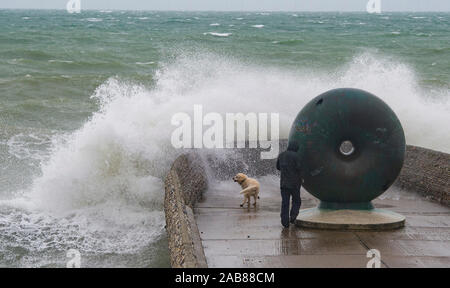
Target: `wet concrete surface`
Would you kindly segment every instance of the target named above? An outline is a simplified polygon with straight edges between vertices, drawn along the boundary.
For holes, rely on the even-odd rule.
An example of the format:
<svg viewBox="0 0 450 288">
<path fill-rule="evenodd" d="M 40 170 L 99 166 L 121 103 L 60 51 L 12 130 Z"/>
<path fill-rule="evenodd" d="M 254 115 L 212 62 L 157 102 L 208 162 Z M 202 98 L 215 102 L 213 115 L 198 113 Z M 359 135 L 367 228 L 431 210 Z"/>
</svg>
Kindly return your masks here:
<svg viewBox="0 0 450 288">
<path fill-rule="evenodd" d="M 297 228 L 293 225 L 288 229 L 282 229 L 279 216 L 280 200 L 277 177 L 269 177 L 259 179 L 262 187 L 259 201 L 256 207 L 238 207 L 242 201 L 239 186 L 231 181 L 211 184 L 203 199 L 195 208 L 195 214 L 205 254 L 209 267 L 365 267 L 370 258 L 366 256 L 368 249 L 378 249 L 381 254 L 381 267 L 450 267 L 450 209 L 414 193 L 391 188 L 373 203 L 377 207 L 397 212 L 406 216 L 405 227 L 397 230 L 376 232 L 364 231 L 332 231 Z M 314 207 L 319 201 L 302 189 L 302 209 Z"/>
</svg>

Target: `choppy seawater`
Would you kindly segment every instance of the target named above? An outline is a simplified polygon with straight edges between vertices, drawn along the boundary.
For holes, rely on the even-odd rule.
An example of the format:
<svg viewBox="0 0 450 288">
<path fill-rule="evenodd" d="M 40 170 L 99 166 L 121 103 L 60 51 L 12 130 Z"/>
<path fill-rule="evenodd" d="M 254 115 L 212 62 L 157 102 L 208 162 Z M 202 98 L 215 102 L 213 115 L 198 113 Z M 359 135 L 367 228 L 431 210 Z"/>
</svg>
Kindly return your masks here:
<svg viewBox="0 0 450 288">
<path fill-rule="evenodd" d="M 404 127 L 408 143 L 450 153 L 450 97 L 450 13 L 400 13 L 375 15 L 352 13 L 253 13 L 84 11 L 80 14 L 69 14 L 63 11 L 0 10 L 0 266 L 38 267 L 42 266 L 65 267 L 67 250 L 72 248 L 80 250 L 83 266 L 104 266 L 159 267 L 169 265 L 163 215 L 163 176 L 176 153 L 170 147 L 171 117 L 173 113 L 192 110 L 194 104 L 203 104 L 205 110 L 213 112 L 280 112 L 281 137 L 286 136 L 296 114 L 309 99 L 331 88 L 356 87 L 370 91 L 385 100 L 398 115 Z"/>
</svg>

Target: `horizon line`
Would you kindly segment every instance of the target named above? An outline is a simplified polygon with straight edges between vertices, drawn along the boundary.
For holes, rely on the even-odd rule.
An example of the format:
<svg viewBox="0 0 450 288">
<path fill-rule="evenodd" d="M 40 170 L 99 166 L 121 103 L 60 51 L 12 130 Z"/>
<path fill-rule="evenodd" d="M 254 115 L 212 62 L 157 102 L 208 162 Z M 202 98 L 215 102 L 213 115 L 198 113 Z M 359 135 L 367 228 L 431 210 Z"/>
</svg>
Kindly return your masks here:
<svg viewBox="0 0 450 288">
<path fill-rule="evenodd" d="M 121 12 L 121 11 L 144 12 L 247 12 L 270 13 L 279 13 L 283 12 L 288 13 L 300 13 L 305 12 L 312 13 L 316 12 L 343 13 L 364 13 L 371 14 L 364 10 L 207 10 L 188 10 L 166 9 L 139 9 L 141 10 L 133 9 L 121 9 L 113 8 L 109 9 L 97 8 L 89 8 L 85 9 L 81 9 L 81 11 L 116 11 Z M 421 11 L 407 10 L 386 10 L 379 13 L 374 14 L 393 13 L 449 13 L 450 10 L 441 11 L 435 10 L 425 10 Z M 56 11 L 66 11 L 65 8 L 7 8 L 0 7 L 0 10 L 33 10 Z"/>
</svg>

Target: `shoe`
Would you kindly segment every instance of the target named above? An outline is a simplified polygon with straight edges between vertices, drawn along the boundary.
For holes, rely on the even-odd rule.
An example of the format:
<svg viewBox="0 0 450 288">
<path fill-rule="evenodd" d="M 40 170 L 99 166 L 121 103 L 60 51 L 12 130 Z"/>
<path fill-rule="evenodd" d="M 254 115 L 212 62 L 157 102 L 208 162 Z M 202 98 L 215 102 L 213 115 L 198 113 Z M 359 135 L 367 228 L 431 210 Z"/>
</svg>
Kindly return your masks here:
<svg viewBox="0 0 450 288">
<path fill-rule="evenodd" d="M 291 218 L 290 221 L 291 224 L 295 224 L 296 218 Z"/>
</svg>

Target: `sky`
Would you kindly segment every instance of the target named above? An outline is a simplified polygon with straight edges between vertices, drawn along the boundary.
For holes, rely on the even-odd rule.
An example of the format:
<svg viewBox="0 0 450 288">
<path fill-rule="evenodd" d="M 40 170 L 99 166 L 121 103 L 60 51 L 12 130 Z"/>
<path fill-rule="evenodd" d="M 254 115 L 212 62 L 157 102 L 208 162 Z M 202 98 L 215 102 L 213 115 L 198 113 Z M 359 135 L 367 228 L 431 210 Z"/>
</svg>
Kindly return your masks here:
<svg viewBox="0 0 450 288">
<path fill-rule="evenodd" d="M 81 9 L 126 10 L 189 10 L 242 11 L 365 11 L 368 0 L 79 0 L 81 4 Z M 417 12 L 426 11 L 443 11 L 450 12 L 450 0 L 381 0 L 381 11 L 413 11 Z M 70 0 L 0 0 L 0 8 L 23 9 L 65 9 L 66 3 Z"/>
</svg>

